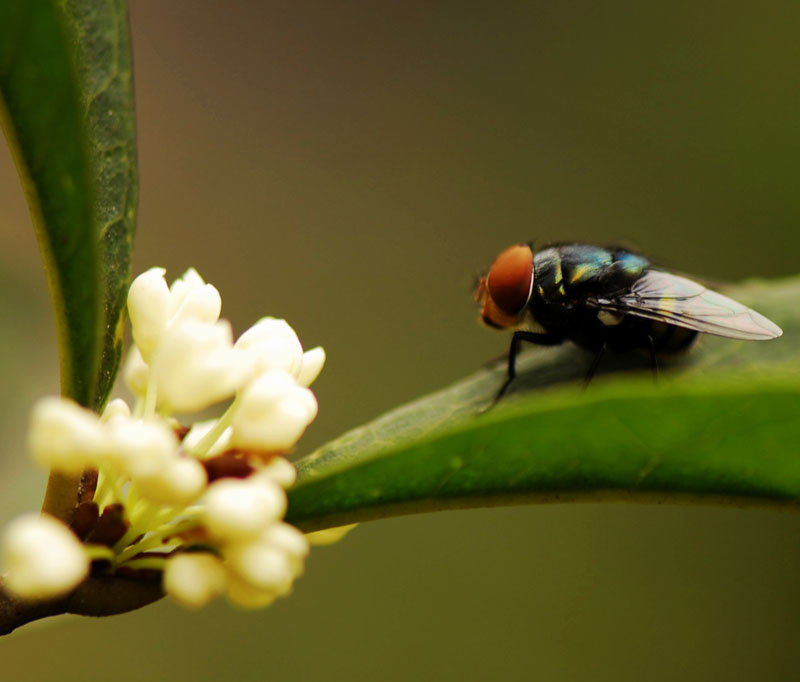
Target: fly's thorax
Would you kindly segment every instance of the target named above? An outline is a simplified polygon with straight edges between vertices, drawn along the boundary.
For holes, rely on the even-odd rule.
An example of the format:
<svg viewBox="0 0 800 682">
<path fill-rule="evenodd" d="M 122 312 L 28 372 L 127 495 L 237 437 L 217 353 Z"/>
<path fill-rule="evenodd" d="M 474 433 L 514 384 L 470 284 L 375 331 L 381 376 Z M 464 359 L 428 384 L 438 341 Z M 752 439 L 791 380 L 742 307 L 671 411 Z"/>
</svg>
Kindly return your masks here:
<svg viewBox="0 0 800 682">
<path fill-rule="evenodd" d="M 616 248 L 609 248 L 580 244 L 564 244 L 543 249 L 534 255 L 535 289 L 538 296 L 547 301 L 555 302 L 577 297 L 615 292 L 630 287 L 649 267 L 649 261 L 640 255 Z"/>
</svg>

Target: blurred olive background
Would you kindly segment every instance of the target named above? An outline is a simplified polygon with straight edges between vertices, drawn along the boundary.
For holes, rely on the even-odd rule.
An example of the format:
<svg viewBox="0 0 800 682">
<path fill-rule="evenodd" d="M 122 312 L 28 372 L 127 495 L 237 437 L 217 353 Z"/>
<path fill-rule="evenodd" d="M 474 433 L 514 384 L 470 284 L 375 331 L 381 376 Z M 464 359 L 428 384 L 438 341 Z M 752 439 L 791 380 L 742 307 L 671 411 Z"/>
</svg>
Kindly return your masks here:
<svg viewBox="0 0 800 682">
<path fill-rule="evenodd" d="M 289 319 L 307 347 L 324 344 L 330 360 L 315 387 L 322 411 L 301 445 L 304 452 L 404 401 L 452 382 L 505 350 L 509 338 L 479 327 L 471 295 L 474 277 L 509 243 L 530 240 L 630 241 L 672 267 L 717 280 L 797 273 L 800 242 L 800 89 L 798 83 L 800 8 L 796 2 L 401 2 L 131 1 L 140 148 L 141 203 L 134 271 L 161 264 L 173 278 L 192 264 L 223 292 L 223 311 L 239 332 L 265 313 Z M 195 615 L 166 602 L 110 620 L 67 618 L 26 628 L 0 643 L 3 680 L 222 680 L 790 680 L 800 667 L 800 519 L 796 515 L 726 509 L 585 505 L 486 510 L 402 518 L 362 526 L 337 546 L 315 550 L 293 596 L 260 613 L 239 613 L 222 603 Z M 58 390 L 50 306 L 24 199 L 7 149 L 0 150 L 0 365 L 6 384 L 0 421 L 4 438 L 0 520 L 38 505 L 45 479 L 24 456 L 25 414 L 36 395 Z"/>
</svg>

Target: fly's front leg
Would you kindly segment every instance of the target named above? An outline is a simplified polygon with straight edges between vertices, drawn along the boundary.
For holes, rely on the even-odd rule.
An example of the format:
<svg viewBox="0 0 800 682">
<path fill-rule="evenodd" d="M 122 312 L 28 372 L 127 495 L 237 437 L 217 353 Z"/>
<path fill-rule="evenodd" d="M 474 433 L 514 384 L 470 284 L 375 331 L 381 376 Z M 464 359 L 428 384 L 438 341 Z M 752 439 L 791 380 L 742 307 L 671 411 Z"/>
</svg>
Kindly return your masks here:
<svg viewBox="0 0 800 682">
<path fill-rule="evenodd" d="M 563 338 L 547 333 L 540 333 L 525 331 L 515 331 L 512 338 L 508 354 L 507 377 L 489 407 L 494 406 L 505 393 L 513 381 L 516 377 L 516 360 L 523 341 L 534 343 L 538 345 L 558 345 L 563 342 Z"/>
</svg>

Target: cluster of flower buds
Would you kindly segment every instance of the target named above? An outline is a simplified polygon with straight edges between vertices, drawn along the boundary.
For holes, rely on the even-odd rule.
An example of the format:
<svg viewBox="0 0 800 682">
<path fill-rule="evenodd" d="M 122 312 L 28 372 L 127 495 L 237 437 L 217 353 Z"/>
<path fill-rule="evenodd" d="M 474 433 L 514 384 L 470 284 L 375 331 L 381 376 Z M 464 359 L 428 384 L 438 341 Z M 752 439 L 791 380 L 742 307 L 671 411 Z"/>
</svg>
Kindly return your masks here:
<svg viewBox="0 0 800 682">
<path fill-rule="evenodd" d="M 5 588 L 24 598 L 48 598 L 69 592 L 91 572 L 148 575 L 159 570 L 166 593 L 185 606 L 198 607 L 224 593 L 233 604 L 258 608 L 287 593 L 303 568 L 309 545 L 306 536 L 282 520 L 287 506 L 285 490 L 295 481 L 295 468 L 281 456 L 292 448 L 317 413 L 317 400 L 309 388 L 326 361 L 322 347 L 304 352 L 294 330 L 284 321 L 265 317 L 234 341 L 230 323 L 219 319 L 222 304 L 218 291 L 191 269 L 169 287 L 162 268 L 153 268 L 135 279 L 128 294 L 128 308 L 134 342 L 124 368 L 124 380 L 137 398 L 132 409 L 121 399 L 111 401 L 101 417 L 64 398 L 45 398 L 34 407 L 29 434 L 30 452 L 41 465 L 64 473 L 98 471 L 94 495 L 77 506 L 69 528 L 51 517 L 27 515 L 9 524 L 3 543 L 6 567 Z M 184 429 L 173 415 L 197 412 L 224 401 L 230 402 L 223 416 Z"/>
</svg>

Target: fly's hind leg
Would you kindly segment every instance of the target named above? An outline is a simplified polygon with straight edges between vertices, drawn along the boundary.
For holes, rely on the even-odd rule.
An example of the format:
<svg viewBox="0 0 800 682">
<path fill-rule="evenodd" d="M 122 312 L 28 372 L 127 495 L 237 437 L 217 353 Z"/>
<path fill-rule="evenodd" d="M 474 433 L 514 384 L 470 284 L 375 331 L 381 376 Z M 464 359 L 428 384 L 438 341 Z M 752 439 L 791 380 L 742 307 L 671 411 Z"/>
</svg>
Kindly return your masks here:
<svg viewBox="0 0 800 682">
<path fill-rule="evenodd" d="M 563 342 L 563 338 L 550 334 L 525 331 L 515 331 L 512 338 L 508 354 L 507 376 L 505 381 L 498 391 L 489 407 L 490 408 L 500 400 L 516 377 L 516 360 L 523 341 L 534 343 L 538 345 L 558 345 Z"/>
</svg>

